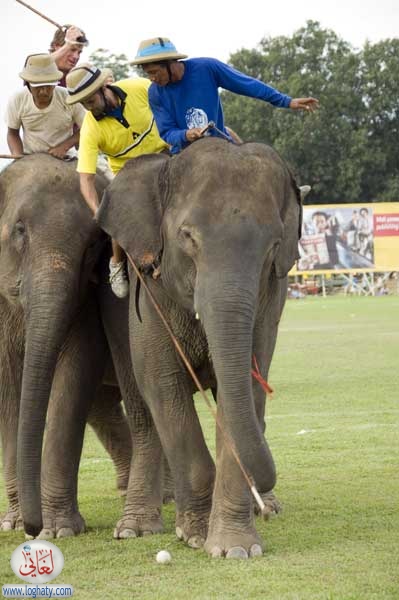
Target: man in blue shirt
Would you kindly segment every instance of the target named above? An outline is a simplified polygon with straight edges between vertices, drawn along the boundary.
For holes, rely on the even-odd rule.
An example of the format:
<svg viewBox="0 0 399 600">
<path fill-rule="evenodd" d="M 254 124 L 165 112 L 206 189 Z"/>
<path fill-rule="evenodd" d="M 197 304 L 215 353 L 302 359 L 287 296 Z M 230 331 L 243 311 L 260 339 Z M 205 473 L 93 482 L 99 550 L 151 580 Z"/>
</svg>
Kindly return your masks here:
<svg viewBox="0 0 399 600">
<path fill-rule="evenodd" d="M 195 58 L 183 61 L 187 56 L 178 52 L 172 42 L 167 38 L 154 38 L 140 42 L 137 55 L 131 64 L 140 65 L 153 84 L 149 87 L 149 101 L 161 138 L 170 145 L 172 154 L 176 154 L 191 142 L 201 137 L 208 124 L 213 121 L 216 127 L 208 130 L 209 135 L 218 134 L 217 130 L 230 137 L 224 125 L 223 113 L 218 88 L 222 88 L 238 94 L 266 101 L 277 107 L 288 108 L 313 112 L 318 106 L 318 100 L 314 98 L 291 98 L 259 80 L 252 78 L 213 58 Z"/>
</svg>

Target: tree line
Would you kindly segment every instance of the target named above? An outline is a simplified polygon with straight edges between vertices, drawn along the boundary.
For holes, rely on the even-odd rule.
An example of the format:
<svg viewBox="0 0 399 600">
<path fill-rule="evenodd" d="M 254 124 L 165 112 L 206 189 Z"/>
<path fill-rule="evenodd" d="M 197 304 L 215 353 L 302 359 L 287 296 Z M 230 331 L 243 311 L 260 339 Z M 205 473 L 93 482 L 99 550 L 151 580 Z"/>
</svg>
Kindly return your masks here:
<svg viewBox="0 0 399 600">
<path fill-rule="evenodd" d="M 292 97 L 314 96 L 320 100 L 320 109 L 311 115 L 275 108 L 266 103 L 222 91 L 222 97 L 226 123 L 246 141 L 258 141 L 272 145 L 289 163 L 301 184 L 309 184 L 313 187 L 305 203 L 310 204 L 399 201 L 399 38 L 389 39 L 373 44 L 366 42 L 361 50 L 357 50 L 331 30 L 322 28 L 317 21 L 309 21 L 290 37 L 263 38 L 256 49 L 243 49 L 230 55 L 229 64 L 248 75 L 260 79 Z M 131 75 L 127 58 L 123 55 L 114 56 L 104 49 L 89 57 L 99 66 L 112 68 L 116 79 Z"/>
</svg>

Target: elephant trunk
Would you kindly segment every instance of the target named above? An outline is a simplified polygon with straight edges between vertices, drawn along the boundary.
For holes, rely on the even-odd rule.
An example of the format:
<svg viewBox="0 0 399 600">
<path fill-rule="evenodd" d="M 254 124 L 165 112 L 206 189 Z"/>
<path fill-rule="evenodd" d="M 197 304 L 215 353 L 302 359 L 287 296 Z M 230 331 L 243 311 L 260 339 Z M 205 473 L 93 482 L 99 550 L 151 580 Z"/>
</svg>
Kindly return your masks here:
<svg viewBox="0 0 399 600">
<path fill-rule="evenodd" d="M 205 329 L 218 386 L 218 403 L 222 403 L 223 415 L 223 426 L 233 443 L 247 474 L 251 476 L 262 493 L 274 488 L 276 478 L 274 462 L 264 436 L 256 413 L 252 389 L 251 368 L 254 323 L 258 299 L 259 279 L 260 272 L 249 275 L 248 270 L 240 279 L 235 272 L 229 277 L 225 271 L 223 277 L 217 281 L 208 276 L 203 278 L 204 284 L 199 286 L 196 306 Z M 206 298 L 206 302 L 201 302 L 200 298 Z"/>
<path fill-rule="evenodd" d="M 41 477 L 41 461 L 44 427 L 54 373 L 59 353 L 65 340 L 75 306 L 73 299 L 77 297 L 77 286 L 79 267 L 68 265 L 65 261 L 52 264 L 48 271 L 41 269 L 40 276 L 33 268 L 30 282 L 25 283 L 30 292 L 25 292 L 26 340 L 18 434 L 17 467 L 20 505 L 26 533 L 36 536 L 42 528 L 41 495 L 40 481 Z"/>
</svg>

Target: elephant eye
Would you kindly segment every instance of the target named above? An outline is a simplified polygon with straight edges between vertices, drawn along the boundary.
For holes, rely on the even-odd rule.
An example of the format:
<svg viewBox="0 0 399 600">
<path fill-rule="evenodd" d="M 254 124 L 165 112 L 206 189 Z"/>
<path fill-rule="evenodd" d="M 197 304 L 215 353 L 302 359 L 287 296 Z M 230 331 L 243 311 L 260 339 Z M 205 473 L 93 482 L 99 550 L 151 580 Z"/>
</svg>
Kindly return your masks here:
<svg viewBox="0 0 399 600">
<path fill-rule="evenodd" d="M 181 245 L 185 252 L 191 255 L 192 253 L 197 251 L 198 247 L 197 239 L 196 238 L 195 231 L 193 231 L 193 228 L 187 225 L 182 225 L 179 229 L 178 233 L 178 237 Z"/>
<path fill-rule="evenodd" d="M 191 231 L 186 228 L 182 228 L 181 232 L 182 236 L 186 239 L 191 239 Z"/>
<path fill-rule="evenodd" d="M 190 227 L 186 225 L 182 225 L 179 230 L 179 235 L 183 240 L 187 241 L 189 240 L 194 241 L 193 238 L 192 231 Z"/>
<path fill-rule="evenodd" d="M 13 233 L 13 237 L 14 245 L 17 251 L 21 252 L 25 249 L 26 241 L 26 229 L 24 223 L 21 221 L 17 221 L 14 226 Z"/>
<path fill-rule="evenodd" d="M 25 226 L 22 221 L 18 221 L 15 225 L 15 232 L 20 235 L 23 235 L 25 232 Z"/>
</svg>

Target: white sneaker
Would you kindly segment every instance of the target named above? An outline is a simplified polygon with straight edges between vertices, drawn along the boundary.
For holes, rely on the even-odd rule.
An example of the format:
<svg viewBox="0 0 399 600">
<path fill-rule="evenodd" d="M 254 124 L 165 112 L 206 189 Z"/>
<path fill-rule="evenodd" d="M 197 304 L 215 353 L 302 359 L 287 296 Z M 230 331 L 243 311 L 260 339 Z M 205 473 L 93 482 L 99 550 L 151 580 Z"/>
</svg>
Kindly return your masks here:
<svg viewBox="0 0 399 600">
<path fill-rule="evenodd" d="M 110 272 L 109 279 L 113 293 L 119 298 L 123 298 L 127 296 L 129 291 L 129 285 L 125 273 L 124 262 L 114 263 L 111 258 L 109 265 Z"/>
</svg>

